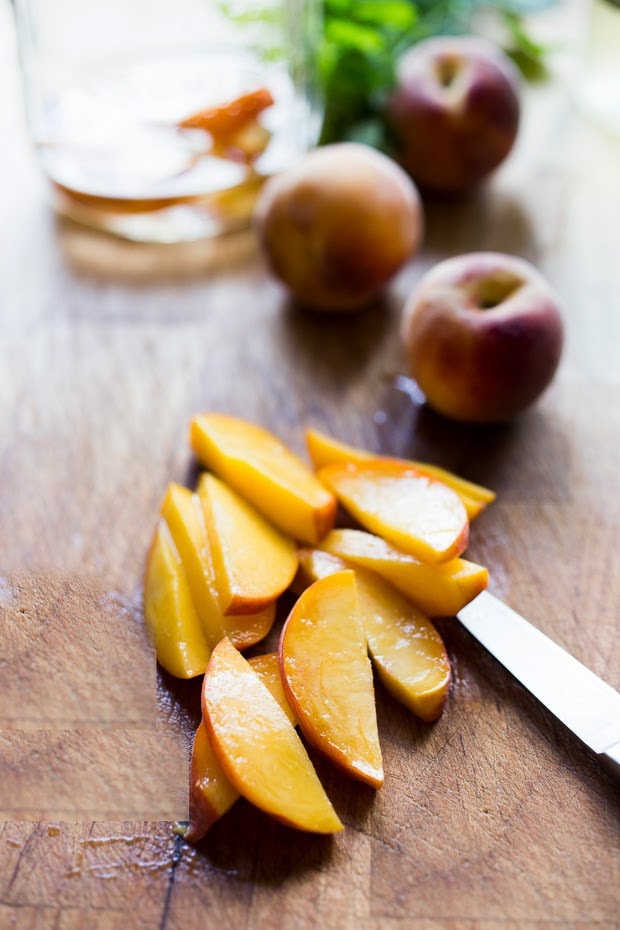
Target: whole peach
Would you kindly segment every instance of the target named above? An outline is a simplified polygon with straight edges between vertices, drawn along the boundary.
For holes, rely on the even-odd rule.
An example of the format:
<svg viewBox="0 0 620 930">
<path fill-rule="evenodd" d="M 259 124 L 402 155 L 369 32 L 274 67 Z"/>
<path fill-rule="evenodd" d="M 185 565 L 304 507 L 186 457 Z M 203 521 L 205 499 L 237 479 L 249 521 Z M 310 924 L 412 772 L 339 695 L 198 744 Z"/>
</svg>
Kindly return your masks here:
<svg viewBox="0 0 620 930">
<path fill-rule="evenodd" d="M 517 136 L 520 109 L 518 72 L 512 62 L 498 47 L 480 38 L 466 36 L 432 38 L 419 43 L 403 56 L 398 66 L 397 85 L 387 105 L 387 118 L 395 136 L 397 159 L 422 188 L 445 192 L 460 192 L 477 184 L 501 163 L 509 153 Z"/>
<path fill-rule="evenodd" d="M 525 260 L 499 253 L 471 253 L 441 262 L 423 277 L 406 303 L 402 324 L 402 336 L 410 372 L 424 393 L 430 406 L 440 413 L 457 420 L 484 423 L 506 420 L 531 404 L 549 384 L 559 364 L 563 342 L 563 324 L 556 296 L 538 270 Z"/>
<path fill-rule="evenodd" d="M 356 310 L 372 300 L 418 247 L 423 231 L 423 212 L 417 189 L 405 172 L 387 156 L 361 144 L 343 143 L 320 148 L 310 153 L 299 163 L 266 183 L 258 199 L 255 214 L 255 223 L 261 245 L 272 271 L 302 303 L 323 310 Z"/>
</svg>

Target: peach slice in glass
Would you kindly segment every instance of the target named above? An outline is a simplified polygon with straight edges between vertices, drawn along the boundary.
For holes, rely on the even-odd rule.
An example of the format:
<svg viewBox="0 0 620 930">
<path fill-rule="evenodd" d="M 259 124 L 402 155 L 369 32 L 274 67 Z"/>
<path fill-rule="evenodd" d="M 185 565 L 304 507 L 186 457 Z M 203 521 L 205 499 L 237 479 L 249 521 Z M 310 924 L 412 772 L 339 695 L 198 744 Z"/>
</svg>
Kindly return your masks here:
<svg viewBox="0 0 620 930">
<path fill-rule="evenodd" d="M 333 526 L 337 507 L 335 498 L 304 463 L 274 435 L 260 427 L 245 420 L 223 414 L 207 413 L 194 417 L 190 429 L 190 443 L 199 461 L 225 481 L 277 527 L 294 538 L 315 545 Z"/>
<path fill-rule="evenodd" d="M 203 686 L 203 714 L 211 744 L 224 773 L 235 789 L 256 806 L 287 825 L 303 830 L 320 833 L 333 833 L 342 830 L 342 825 L 329 800 L 294 726 L 259 676 L 227 638 L 215 648 L 205 674 Z"/>
<path fill-rule="evenodd" d="M 202 503 L 215 573 L 215 581 L 220 608 L 224 614 L 240 614 L 255 613 L 273 603 L 283 591 L 287 589 L 295 574 L 297 566 L 296 546 L 293 540 L 279 531 L 233 490 L 212 474 L 203 474 L 198 484 L 197 493 Z"/>
<path fill-rule="evenodd" d="M 308 452 L 315 468 L 319 469 L 327 465 L 348 462 L 361 462 L 376 458 L 386 458 L 414 468 L 421 473 L 436 478 L 453 489 L 460 497 L 466 509 L 468 517 L 471 520 L 481 513 L 496 497 L 495 493 L 489 489 L 462 478 L 441 467 L 412 460 L 411 461 L 385 456 L 380 456 L 359 448 L 340 442 L 321 432 L 313 429 L 307 429 L 305 435 Z"/>
<path fill-rule="evenodd" d="M 293 608 L 282 630 L 279 652 L 284 691 L 296 715 L 300 728 L 310 743 L 325 754 L 346 773 L 375 787 L 381 787 L 384 778 L 381 753 L 378 735 L 372 671 L 368 655 L 353 571 L 341 571 L 317 581 L 303 593 Z"/>
<path fill-rule="evenodd" d="M 201 721 L 194 738 L 190 774 L 189 803 L 189 823 L 183 835 L 188 842 L 195 843 L 201 839 L 216 820 L 225 814 L 239 797 L 239 793 L 232 785 L 226 776 L 211 746 L 205 724 Z M 272 694 L 293 725 L 296 723 L 295 717 L 285 697 L 281 681 L 277 652 L 253 657 L 248 662 Z"/>
<path fill-rule="evenodd" d="M 388 581 L 399 591 L 407 597 L 425 614 L 431 617 L 453 616 L 488 586 L 488 569 L 459 557 L 440 564 L 429 564 L 418 561 L 415 557 L 397 549 L 381 538 L 362 531 L 350 529 L 338 529 L 330 532 L 321 543 L 321 549 L 343 559 L 355 567 L 359 566 L 373 571 Z"/>
<path fill-rule="evenodd" d="M 455 491 L 433 478 L 419 473 L 411 466 L 387 459 L 372 459 L 365 462 L 332 464 L 319 470 L 318 477 L 337 496 L 341 503 L 366 529 L 383 537 L 397 547 L 425 562 L 440 563 L 460 555 L 468 543 L 469 524 L 465 507 Z"/>
<path fill-rule="evenodd" d="M 249 122 L 254 122 L 259 114 L 274 103 L 274 99 L 270 91 L 266 88 L 259 88 L 253 91 L 248 92 L 227 103 L 199 111 L 183 119 L 177 126 L 181 129 L 197 129 L 207 131 L 216 139 L 227 138 L 234 135 Z"/>
<path fill-rule="evenodd" d="M 188 582 L 178 553 L 165 521 L 159 520 L 147 559 L 144 588 L 144 608 L 145 620 L 154 644 L 158 661 L 165 670 L 177 677 L 187 679 L 204 673 L 211 653 L 210 647 L 192 602 Z"/>
<path fill-rule="evenodd" d="M 385 687 L 395 698 L 427 723 L 440 717 L 448 693 L 450 678 L 450 665 L 443 641 L 431 621 L 426 617 L 393 587 L 374 573 L 360 568 L 354 568 L 362 620 L 372 661 Z M 348 567 L 343 560 L 320 550 L 302 549 L 300 553 L 300 578 L 310 583 Z"/>
<path fill-rule="evenodd" d="M 161 509 L 184 566 L 193 602 L 212 649 L 225 636 L 229 637 L 237 648 L 243 649 L 255 644 L 267 635 L 275 619 L 275 603 L 256 613 L 245 615 L 224 616 L 219 607 L 213 562 L 202 507 L 198 496 L 182 486 L 172 483 L 168 488 Z"/>
</svg>

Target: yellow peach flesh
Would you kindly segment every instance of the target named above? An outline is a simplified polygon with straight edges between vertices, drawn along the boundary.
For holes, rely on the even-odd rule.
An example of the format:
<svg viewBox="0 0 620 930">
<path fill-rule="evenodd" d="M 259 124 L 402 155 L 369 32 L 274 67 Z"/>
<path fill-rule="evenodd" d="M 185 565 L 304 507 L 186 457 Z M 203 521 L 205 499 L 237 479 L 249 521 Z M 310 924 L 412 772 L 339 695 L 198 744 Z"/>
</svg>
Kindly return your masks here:
<svg viewBox="0 0 620 930">
<path fill-rule="evenodd" d="M 306 443 L 309 455 L 316 470 L 331 464 L 350 462 L 363 462 L 375 458 L 383 458 L 413 467 L 422 474 L 434 477 L 453 489 L 460 497 L 465 507 L 469 520 L 474 519 L 497 497 L 493 491 L 462 478 L 438 466 L 411 460 L 411 461 L 385 456 L 378 456 L 365 450 L 338 441 L 314 429 L 307 429 L 306 434 Z"/>
<path fill-rule="evenodd" d="M 303 593 L 292 610 L 282 631 L 279 652 L 285 693 L 297 717 L 300 728 L 310 743 L 323 752 L 345 772 L 375 787 L 382 786 L 384 776 L 377 727 L 372 671 L 367 655 L 365 635 L 361 619 L 353 571 L 342 571 L 318 581 Z"/>
<path fill-rule="evenodd" d="M 431 617 L 453 616 L 488 586 L 488 569 L 461 558 L 453 559 L 441 564 L 429 564 L 421 562 L 414 557 L 397 549 L 379 537 L 359 530 L 342 529 L 331 531 L 321 543 L 321 549 L 345 560 L 349 563 L 375 572 L 389 582 L 416 605 L 423 613 Z"/>
<path fill-rule="evenodd" d="M 385 581 L 360 568 L 356 572 L 361 611 L 369 649 L 374 664 L 383 683 L 393 696 L 425 721 L 433 721 L 441 714 L 449 688 L 450 668 L 447 654 L 441 637 L 431 622 L 406 599 Z"/>
<path fill-rule="evenodd" d="M 160 665 L 171 674 L 184 679 L 195 677 L 205 671 L 211 651 L 192 601 L 188 583 L 180 558 L 165 522 L 161 519 L 156 529 L 147 560 L 144 590 L 144 610 L 146 623 L 152 637 Z"/>
<path fill-rule="evenodd" d="M 215 646 L 223 636 L 228 636 L 238 648 L 243 649 L 255 644 L 267 635 L 276 616 L 274 603 L 255 614 L 225 617 L 219 608 L 214 569 L 206 526 L 199 498 L 189 490 L 176 484 L 170 484 L 162 505 L 162 512 L 178 550 L 186 573 L 193 602 L 211 647 Z"/>
<path fill-rule="evenodd" d="M 255 656 L 248 659 L 249 664 L 258 675 L 289 719 L 294 726 L 298 723 L 294 712 L 290 705 L 284 692 L 280 670 L 278 653 L 269 653 L 261 655 Z"/>
<path fill-rule="evenodd" d="M 255 613 L 272 603 L 289 585 L 294 576 L 297 565 L 296 547 L 293 541 L 270 524 L 249 504 L 214 475 L 204 474 L 199 481 L 197 492 L 203 507 L 215 573 L 214 577 L 220 608 L 224 614 Z"/>
<path fill-rule="evenodd" d="M 190 429 L 190 443 L 199 461 L 225 481 L 269 520 L 284 532 L 295 538 L 314 545 L 320 540 L 333 525 L 336 511 L 336 499 L 317 479 L 307 466 L 271 433 L 247 421 L 222 414 L 209 413 L 194 417 Z"/>
<path fill-rule="evenodd" d="M 195 843 L 200 840 L 216 820 L 225 814 L 239 797 L 239 793 L 232 785 L 226 776 L 212 748 L 205 724 L 201 722 L 196 732 L 193 745 L 190 775 L 189 806 L 190 820 L 183 837 L 189 842 Z M 279 704 L 293 725 L 297 721 L 285 697 L 280 676 L 278 656 L 275 652 L 250 658 L 249 663 Z"/>
<path fill-rule="evenodd" d="M 373 573 L 359 568 L 354 568 L 362 620 L 372 661 L 385 687 L 394 697 L 427 722 L 435 720 L 441 713 L 448 692 L 450 677 L 449 660 L 441 637 L 431 622 L 393 587 Z M 347 568 L 345 560 L 319 550 L 300 550 L 300 576 L 310 584 L 317 580 Z"/>
<path fill-rule="evenodd" d="M 420 474 L 409 466 L 383 459 L 372 459 L 367 462 L 334 464 L 320 469 L 317 476 L 334 492 L 342 504 L 363 526 L 424 562 L 441 563 L 458 556 L 467 546 L 469 525 L 465 508 L 457 494 L 441 482 Z"/>
<path fill-rule="evenodd" d="M 333 833 L 341 830 L 342 826 L 323 788 L 301 741 L 289 719 L 258 675 L 226 638 L 214 650 L 204 678 L 203 693 L 203 711 L 210 740 L 222 769 L 237 791 L 258 807 L 284 823 L 302 830 L 321 833 Z"/>
<path fill-rule="evenodd" d="M 183 836 L 191 844 L 198 842 L 215 822 L 229 810 L 239 797 L 239 793 L 232 785 L 226 776 L 213 750 L 204 722 L 200 723 L 194 738 L 190 774 L 189 799 L 189 824 Z"/>
</svg>

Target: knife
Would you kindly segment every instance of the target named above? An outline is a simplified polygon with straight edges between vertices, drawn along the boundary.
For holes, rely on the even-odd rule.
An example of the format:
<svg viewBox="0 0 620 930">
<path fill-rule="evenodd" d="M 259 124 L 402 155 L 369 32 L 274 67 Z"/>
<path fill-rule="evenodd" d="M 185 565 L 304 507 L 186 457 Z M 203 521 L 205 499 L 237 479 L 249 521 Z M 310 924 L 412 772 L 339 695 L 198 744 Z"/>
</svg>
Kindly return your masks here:
<svg viewBox="0 0 620 930">
<path fill-rule="evenodd" d="M 550 711 L 596 754 L 601 765 L 610 777 L 620 783 L 620 694 L 538 629 L 488 591 L 484 591 L 458 613 L 457 617 L 469 632 L 519 681 Z"/>
</svg>

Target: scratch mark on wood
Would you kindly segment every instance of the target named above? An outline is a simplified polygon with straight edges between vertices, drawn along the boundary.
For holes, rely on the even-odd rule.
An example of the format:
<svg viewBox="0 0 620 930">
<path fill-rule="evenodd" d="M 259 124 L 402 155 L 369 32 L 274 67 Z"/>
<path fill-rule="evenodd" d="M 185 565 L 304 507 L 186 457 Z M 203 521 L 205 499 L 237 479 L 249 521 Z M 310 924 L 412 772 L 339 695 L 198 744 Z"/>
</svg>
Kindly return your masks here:
<svg viewBox="0 0 620 930">
<path fill-rule="evenodd" d="M 184 842 L 182 836 L 176 835 L 174 847 L 171 862 L 170 874 L 163 905 L 162 916 L 159 926 L 159 930 L 164 930 L 167 922 L 169 912 L 172 893 L 174 885 L 177 867 L 181 858 Z"/>
</svg>

